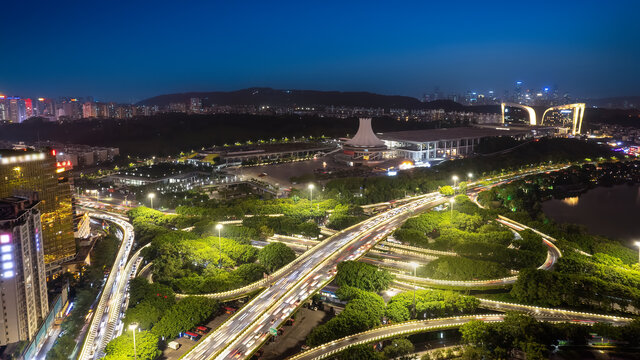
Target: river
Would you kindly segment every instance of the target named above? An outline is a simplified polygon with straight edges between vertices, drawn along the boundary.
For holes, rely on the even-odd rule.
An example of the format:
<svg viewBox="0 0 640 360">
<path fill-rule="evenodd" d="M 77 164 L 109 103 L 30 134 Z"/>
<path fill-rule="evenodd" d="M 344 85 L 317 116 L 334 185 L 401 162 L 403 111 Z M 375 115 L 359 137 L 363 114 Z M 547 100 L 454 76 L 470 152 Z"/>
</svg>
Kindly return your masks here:
<svg viewBox="0 0 640 360">
<path fill-rule="evenodd" d="M 542 205 L 543 210 L 548 217 L 560 223 L 573 223 L 583 225 L 593 234 L 602 235 L 628 242 L 635 241 L 640 241 L 640 185 L 618 185 L 611 187 L 598 187 L 590 190 L 579 196 L 562 199 L 556 199 L 545 201 Z"/>
</svg>

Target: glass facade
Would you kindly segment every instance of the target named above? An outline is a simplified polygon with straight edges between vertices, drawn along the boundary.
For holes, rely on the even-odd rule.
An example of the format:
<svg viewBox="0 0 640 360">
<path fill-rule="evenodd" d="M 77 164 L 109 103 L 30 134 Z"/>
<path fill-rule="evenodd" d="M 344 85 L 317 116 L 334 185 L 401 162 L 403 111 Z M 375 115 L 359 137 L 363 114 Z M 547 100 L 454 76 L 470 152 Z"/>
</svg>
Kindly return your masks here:
<svg viewBox="0 0 640 360">
<path fill-rule="evenodd" d="M 68 175 L 64 168 L 57 167 L 55 156 L 51 153 L 28 151 L 0 150 L 0 197 L 10 196 L 22 191 L 31 192 L 35 191 L 39 193 L 43 238 L 44 256 L 48 275 L 61 263 L 73 259 L 76 253 L 76 248 L 73 230 L 73 210 L 72 206 L 71 185 Z"/>
</svg>

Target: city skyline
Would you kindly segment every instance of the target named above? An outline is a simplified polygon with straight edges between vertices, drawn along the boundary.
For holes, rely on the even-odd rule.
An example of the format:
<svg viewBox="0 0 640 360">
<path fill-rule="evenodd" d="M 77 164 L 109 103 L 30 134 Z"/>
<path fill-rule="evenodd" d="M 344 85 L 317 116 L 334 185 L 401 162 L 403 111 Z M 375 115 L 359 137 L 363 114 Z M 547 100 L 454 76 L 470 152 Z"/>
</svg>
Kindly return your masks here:
<svg viewBox="0 0 640 360">
<path fill-rule="evenodd" d="M 589 1 L 576 8 L 570 3 L 539 4 L 534 8 L 508 3 L 487 4 L 463 3 L 458 5 L 410 3 L 397 7 L 366 3 L 334 4 L 301 7 L 291 3 L 277 5 L 256 3 L 230 4 L 193 4 L 189 7 L 177 7 L 172 3 L 154 3 L 153 8 L 140 4 L 123 4 L 108 8 L 95 4 L 75 6 L 34 2 L 38 11 L 30 11 L 22 5 L 8 4 L 4 14 L 25 13 L 25 18 L 3 15 L 0 30 L 14 35 L 5 38 L 5 48 L 13 49 L 0 59 L 0 65 L 8 70 L 0 84 L 0 93 L 27 97 L 92 96 L 98 100 L 133 103 L 155 95 L 194 91 L 228 91 L 251 87 L 348 91 L 359 91 L 420 97 L 438 87 L 445 93 L 494 90 L 498 96 L 519 80 L 535 89 L 558 86 L 562 90 L 582 99 L 638 95 L 639 69 L 634 65 L 640 57 L 640 51 L 629 44 L 638 43 L 640 30 L 632 17 L 640 5 L 625 0 L 612 5 Z"/>
</svg>

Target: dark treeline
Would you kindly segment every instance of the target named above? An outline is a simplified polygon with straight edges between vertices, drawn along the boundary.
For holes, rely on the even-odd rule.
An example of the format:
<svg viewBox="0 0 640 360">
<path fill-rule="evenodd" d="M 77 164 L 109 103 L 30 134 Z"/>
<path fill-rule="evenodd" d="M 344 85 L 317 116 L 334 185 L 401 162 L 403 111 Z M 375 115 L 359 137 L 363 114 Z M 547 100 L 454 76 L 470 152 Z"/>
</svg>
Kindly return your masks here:
<svg viewBox="0 0 640 360">
<path fill-rule="evenodd" d="M 178 113 L 168 113 L 131 119 L 92 119 L 58 124 L 46 122 L 36 118 L 21 124 L 8 124 L 0 126 L 0 140 L 21 141 L 48 140 L 97 146 L 115 146 L 120 148 L 123 154 L 163 156 L 214 145 L 232 144 L 238 141 L 280 139 L 284 137 L 319 136 L 338 137 L 355 135 L 358 127 L 358 118 L 339 119 L 328 117 L 287 115 L 280 116 L 237 114 L 194 115 Z M 424 123 L 412 122 L 399 122 L 392 118 L 383 117 L 374 119 L 374 128 L 376 132 L 410 130 L 461 125 L 437 122 Z"/>
</svg>

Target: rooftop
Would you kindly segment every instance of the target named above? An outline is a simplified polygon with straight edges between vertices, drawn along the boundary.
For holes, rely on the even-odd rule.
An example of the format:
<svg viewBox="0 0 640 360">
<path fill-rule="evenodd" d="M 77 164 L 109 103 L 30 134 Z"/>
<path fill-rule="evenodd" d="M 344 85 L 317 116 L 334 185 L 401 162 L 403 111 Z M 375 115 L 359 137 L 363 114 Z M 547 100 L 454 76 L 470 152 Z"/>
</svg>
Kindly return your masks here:
<svg viewBox="0 0 640 360">
<path fill-rule="evenodd" d="M 28 161 L 41 160 L 45 159 L 45 154 L 44 152 L 29 150 L 0 149 L 0 164 L 4 165 L 16 163 L 22 163 Z"/>
<path fill-rule="evenodd" d="M 452 128 L 432 129 L 378 133 L 379 138 L 390 141 L 427 142 L 468 138 L 477 138 L 498 136 L 524 134 L 529 132 L 529 130 L 519 129 L 510 129 L 505 127 L 487 128 L 465 127 Z"/>
</svg>

